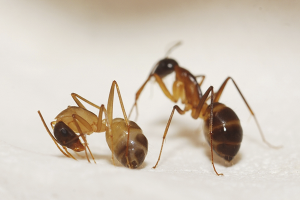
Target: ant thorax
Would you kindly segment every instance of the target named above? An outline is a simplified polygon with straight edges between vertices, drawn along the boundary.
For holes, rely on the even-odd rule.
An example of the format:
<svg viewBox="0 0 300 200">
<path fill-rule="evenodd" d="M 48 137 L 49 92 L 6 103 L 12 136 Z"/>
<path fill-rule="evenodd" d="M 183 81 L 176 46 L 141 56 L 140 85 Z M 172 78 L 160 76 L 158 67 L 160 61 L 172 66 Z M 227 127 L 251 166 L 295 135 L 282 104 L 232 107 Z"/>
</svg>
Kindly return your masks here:
<svg viewBox="0 0 300 200">
<path fill-rule="evenodd" d="M 80 116 L 86 120 L 89 124 L 92 127 L 93 131 L 89 131 L 86 127 L 81 125 L 81 123 L 79 123 L 79 125 L 83 133 L 86 134 L 90 135 L 91 134 L 97 130 L 97 116 L 93 113 L 92 112 L 80 107 L 73 106 L 69 106 L 69 107 L 58 114 L 55 119 L 56 119 L 57 122 L 62 121 L 66 124 L 76 133 L 80 132 L 78 131 L 73 119 L 72 115 L 76 114 L 76 115 Z"/>
</svg>

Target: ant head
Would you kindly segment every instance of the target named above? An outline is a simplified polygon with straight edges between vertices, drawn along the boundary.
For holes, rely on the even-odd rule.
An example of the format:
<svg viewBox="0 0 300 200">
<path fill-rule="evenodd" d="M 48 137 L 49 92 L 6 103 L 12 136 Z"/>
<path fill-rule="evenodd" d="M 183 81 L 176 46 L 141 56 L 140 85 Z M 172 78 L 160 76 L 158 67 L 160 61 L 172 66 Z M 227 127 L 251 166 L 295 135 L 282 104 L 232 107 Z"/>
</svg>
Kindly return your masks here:
<svg viewBox="0 0 300 200">
<path fill-rule="evenodd" d="M 156 64 L 156 66 L 154 70 L 153 70 L 151 74 L 156 74 L 162 78 L 168 75 L 174 71 L 176 65 L 177 67 L 178 65 L 178 64 L 174 59 L 166 58 L 161 60 Z"/>
<path fill-rule="evenodd" d="M 78 135 L 76 135 L 74 131 L 65 124 L 64 122 L 60 121 L 54 125 L 54 135 L 60 145 L 65 146 L 77 152 L 79 152 L 85 150 L 85 148 L 80 141 Z"/>
</svg>

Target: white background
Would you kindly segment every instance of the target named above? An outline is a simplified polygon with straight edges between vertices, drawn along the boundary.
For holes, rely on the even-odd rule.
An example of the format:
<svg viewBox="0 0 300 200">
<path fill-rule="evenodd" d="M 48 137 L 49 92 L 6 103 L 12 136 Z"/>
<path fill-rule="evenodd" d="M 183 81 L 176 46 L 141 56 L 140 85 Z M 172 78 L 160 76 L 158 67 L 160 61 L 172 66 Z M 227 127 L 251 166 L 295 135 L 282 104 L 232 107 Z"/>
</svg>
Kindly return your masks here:
<svg viewBox="0 0 300 200">
<path fill-rule="evenodd" d="M 0 199 L 180 199 L 206 199 L 210 198 L 235 199 L 298 199 L 300 186 L 299 104 L 300 96 L 299 86 L 300 42 L 300 1 L 232 1 L 228 0 L 198 1 L 193 0 L 177 1 L 116 0 L 112 1 L 48 0 L 0 0 L 0 89 L 1 93 L 0 116 Z M 57 114 L 69 105 L 75 105 L 70 95 L 73 91 L 97 104 L 106 104 L 111 83 L 115 79 L 119 84 L 127 113 L 132 106 L 135 93 L 146 79 L 154 64 L 165 55 L 168 48 L 180 39 L 184 43 L 170 55 L 194 74 L 204 74 L 208 77 L 202 87 L 204 91 L 211 85 L 218 88 L 228 75 L 234 78 L 254 111 L 269 142 L 276 145 L 283 145 L 283 149 L 275 150 L 268 147 L 262 142 L 253 119 L 231 82 L 225 89 L 221 101 L 235 110 L 241 120 L 244 131 L 243 142 L 239 153 L 230 165 L 219 158 L 215 157 L 216 169 L 226 175 L 222 177 L 216 176 L 211 165 L 209 147 L 203 136 L 201 119 L 193 120 L 188 112 L 184 117 L 175 113 L 160 162 L 157 169 L 151 169 L 157 159 L 164 129 L 173 105 L 163 94 L 156 84 L 149 84 L 142 93 L 139 103 L 139 116 L 137 123 L 142 127 L 149 142 L 149 150 L 144 164 L 137 170 L 130 170 L 118 164 L 114 166 L 110 159 L 111 155 L 102 132 L 87 137 L 98 164 L 89 164 L 83 157 L 75 161 L 62 155 L 49 137 L 38 116 L 37 109 L 41 111 L 48 125 Z M 114 117 L 122 117 L 119 104 L 115 101 Z M 171 87 L 172 78 L 166 82 Z"/>
</svg>

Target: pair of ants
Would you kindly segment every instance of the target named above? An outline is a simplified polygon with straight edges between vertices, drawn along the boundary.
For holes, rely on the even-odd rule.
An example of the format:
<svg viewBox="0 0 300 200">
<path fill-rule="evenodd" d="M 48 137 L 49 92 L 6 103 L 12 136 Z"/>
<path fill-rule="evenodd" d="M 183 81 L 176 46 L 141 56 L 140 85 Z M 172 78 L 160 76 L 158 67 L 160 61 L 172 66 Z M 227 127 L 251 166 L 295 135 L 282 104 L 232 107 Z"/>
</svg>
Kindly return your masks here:
<svg viewBox="0 0 300 200">
<path fill-rule="evenodd" d="M 153 169 L 157 167 L 162 153 L 164 142 L 168 132 L 175 110 L 181 115 L 185 114 L 187 111 L 191 111 L 191 115 L 194 120 L 200 118 L 204 120 L 204 135 L 210 146 L 211 152 L 211 160 L 214 171 L 218 176 L 224 174 L 218 173 L 214 165 L 213 156 L 213 150 L 218 155 L 227 161 L 231 161 L 238 152 L 242 141 L 243 131 L 238 117 L 232 109 L 219 102 L 221 96 L 228 81 L 232 81 L 249 110 L 255 121 L 263 141 L 269 146 L 273 148 L 279 148 L 268 143 L 265 138 L 254 113 L 232 77 L 227 77 L 216 93 L 211 85 L 203 94 L 200 88 L 205 78 L 204 75 L 195 76 L 185 68 L 181 67 L 174 59 L 168 58 L 169 53 L 181 43 L 178 42 L 168 50 L 166 57 L 158 62 L 154 67 L 147 79 L 136 93 L 135 100 L 128 117 L 127 117 L 118 85 L 116 81 L 113 82 L 111 88 L 106 109 L 104 105 L 99 106 L 74 93 L 70 94 L 78 106 L 70 106 L 59 114 L 51 124 L 54 132 L 54 136 L 52 135 L 39 110 L 38 112 L 45 127 L 51 138 L 62 153 L 66 156 L 75 159 L 67 150 L 68 147 L 76 152 L 85 151 L 86 158 L 89 162 L 88 151 L 96 164 L 92 153 L 89 148 L 86 137 L 94 132 L 106 132 L 106 140 L 112 153 L 112 160 L 114 164 L 114 156 L 123 165 L 130 168 L 137 168 L 142 164 L 146 156 L 148 149 L 148 142 L 141 129 L 135 122 L 129 120 L 131 114 L 135 106 L 137 111 L 137 102 L 143 89 L 153 76 L 163 92 L 172 102 L 177 103 L 179 99 L 186 106 L 182 110 L 178 105 L 174 105 L 172 110 L 164 132 L 160 153 L 157 161 Z M 118 118 L 113 119 L 113 110 L 114 88 L 116 87 L 124 119 Z M 170 92 L 163 81 L 163 78 L 169 75 L 175 71 L 175 80 L 173 84 L 173 93 Z M 100 110 L 98 116 L 86 109 L 79 99 Z M 202 78 L 200 82 L 196 81 L 198 77 Z M 106 119 L 101 119 L 104 113 Z M 210 100 L 210 105 L 206 102 Z M 58 144 L 62 146 L 62 150 Z"/>
</svg>

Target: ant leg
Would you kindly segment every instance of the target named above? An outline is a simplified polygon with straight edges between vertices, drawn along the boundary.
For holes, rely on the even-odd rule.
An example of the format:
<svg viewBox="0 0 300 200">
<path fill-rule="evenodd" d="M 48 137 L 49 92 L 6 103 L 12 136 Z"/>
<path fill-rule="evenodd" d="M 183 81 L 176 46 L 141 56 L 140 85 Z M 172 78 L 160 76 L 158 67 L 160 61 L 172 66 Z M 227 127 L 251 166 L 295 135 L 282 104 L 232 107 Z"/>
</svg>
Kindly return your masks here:
<svg viewBox="0 0 300 200">
<path fill-rule="evenodd" d="M 181 102 L 184 104 L 188 104 L 188 101 L 187 103 L 185 94 L 184 85 L 182 81 L 176 80 L 175 80 L 173 84 L 173 88 L 172 86 L 174 101 L 177 102 L 181 97 Z"/>
<path fill-rule="evenodd" d="M 96 108 L 99 109 L 98 119 L 97 126 L 97 132 L 104 132 L 105 130 L 105 123 L 102 122 L 102 116 L 103 112 L 107 115 L 105 107 L 103 104 L 99 107 L 99 106 L 93 103 L 86 99 L 75 93 L 72 93 L 71 95 L 74 100 L 79 107 L 86 109 L 83 105 L 79 100 L 80 98 L 83 101 Z M 89 127 L 89 130 L 92 130 L 91 126 L 84 120 L 82 120 L 82 123 L 84 123 L 86 127 Z M 107 117 L 106 118 L 107 120 Z"/>
<path fill-rule="evenodd" d="M 141 93 L 145 86 L 152 76 L 155 76 L 156 80 L 159 84 L 161 88 L 167 97 L 171 99 L 174 103 L 173 97 L 172 99 L 171 95 L 165 93 L 169 93 L 166 88 L 161 79 L 158 75 L 154 74 L 153 75 L 154 70 L 154 68 L 151 73 L 147 79 L 137 92 L 136 94 L 135 101 L 129 113 L 128 117 L 129 119 L 131 115 L 134 107 L 136 107 L 136 120 L 138 116 L 137 103 L 137 101 Z M 181 45 L 182 43 L 183 42 L 179 41 L 174 44 L 174 45 L 169 48 L 166 54 L 166 58 L 167 58 L 169 54 L 173 51 L 173 49 Z"/>
<path fill-rule="evenodd" d="M 72 114 L 73 120 L 79 133 L 85 144 L 84 147 L 85 145 L 85 151 L 86 157 L 89 163 L 90 161 L 88 157 L 86 148 L 87 148 L 90 154 L 93 159 L 95 164 L 96 164 L 96 162 L 92 153 L 88 145 L 85 134 L 83 134 L 83 133 L 77 121 L 78 121 L 90 131 L 92 132 L 93 130 L 89 123 L 84 120 L 83 118 L 76 114 Z"/>
<path fill-rule="evenodd" d="M 59 146 L 57 141 L 51 133 L 46 124 L 44 120 L 40 111 L 38 111 L 38 113 L 46 130 L 51 138 L 54 142 L 57 147 L 66 157 L 70 157 L 76 160 L 66 149 L 67 148 L 63 147 L 67 153 L 64 152 L 60 147 L 61 146 Z"/>
<path fill-rule="evenodd" d="M 79 95 L 75 93 L 71 93 L 71 95 L 73 99 L 79 107 L 86 109 L 85 106 L 78 100 L 80 99 L 90 105 L 98 109 L 100 109 L 100 107 L 84 98 Z"/>
<path fill-rule="evenodd" d="M 105 114 L 105 118 L 106 120 L 107 118 L 107 112 L 104 105 L 102 104 L 99 109 L 98 119 L 97 126 L 97 131 L 95 132 L 102 132 L 106 131 L 106 125 L 109 129 L 110 128 L 109 126 L 109 122 L 108 124 L 107 120 L 103 121 L 102 118 L 103 113 Z"/>
<path fill-rule="evenodd" d="M 102 104 L 99 108 L 99 106 L 93 103 L 86 99 L 75 93 L 72 93 L 71 95 L 74 100 L 79 107 L 84 108 L 85 108 L 81 102 L 80 103 L 79 99 L 96 108 L 99 109 L 98 119 L 97 126 L 97 132 L 102 132 L 106 131 L 106 129 L 105 122 L 102 121 L 102 117 L 103 113 L 104 112 L 106 120 L 106 124 L 108 128 L 109 135 L 111 139 L 112 144 L 113 144 L 113 140 L 113 136 L 111 133 L 111 128 L 112 114 L 110 120 L 108 117 L 107 110 L 106 110 L 104 105 Z M 88 128 L 88 130 L 92 130 L 91 126 L 83 119 L 80 121 L 84 126 Z M 114 149 L 113 145 L 112 145 L 112 159 L 114 165 L 114 157 L 113 155 Z M 78 120 L 79 119 L 82 117 L 78 116 Z"/>
<path fill-rule="evenodd" d="M 235 82 L 231 77 L 229 77 L 225 79 L 225 80 L 218 91 L 215 96 L 215 98 L 214 102 L 218 102 L 223 92 L 226 85 L 229 80 L 233 80 L 232 81 L 239 93 L 247 107 L 254 119 L 258 128 L 263 141 L 264 142 L 270 147 L 272 148 L 276 148 L 277 149 L 283 147 L 281 146 L 275 146 L 269 143 L 265 138 L 262 130 L 255 115 L 250 106 L 243 95 L 241 91 Z"/>
<path fill-rule="evenodd" d="M 153 74 L 153 75 L 155 78 L 160 87 L 163 92 L 172 102 L 176 103 L 177 101 L 175 97 L 171 94 L 165 85 L 161 77 L 156 74 Z"/>
<path fill-rule="evenodd" d="M 212 134 L 212 129 L 213 123 L 212 125 L 213 119 L 213 97 L 214 95 L 213 88 L 211 85 L 209 88 L 202 97 L 199 103 L 197 108 L 192 110 L 192 117 L 195 119 L 199 118 L 201 112 L 205 112 L 205 110 L 207 107 L 206 103 L 205 103 L 208 96 L 211 92 L 211 101 L 210 120 L 210 139 L 211 153 L 212 165 L 216 174 L 219 176 L 219 175 L 223 175 L 222 173 L 220 174 L 216 171 L 213 160 L 213 151 L 212 138 L 213 132 Z M 173 108 L 164 133 L 162 144 L 159 156 L 157 162 L 153 168 L 156 168 L 160 159 L 163 147 L 164 141 L 166 137 L 170 124 L 174 114 L 175 108 L 177 112 L 182 115 L 186 112 L 185 111 L 180 109 L 176 104 Z"/>
<path fill-rule="evenodd" d="M 160 160 L 163 148 L 164 143 L 169 127 L 173 117 L 175 109 L 180 115 L 186 114 L 185 113 L 185 111 L 180 109 L 176 104 L 173 108 L 167 124 L 164 132 L 162 143 L 160 153 L 157 161 L 154 167 L 153 165 L 154 170 L 157 167 L 158 163 Z"/>
<path fill-rule="evenodd" d="M 100 107 L 98 117 L 97 128 L 97 132 L 101 132 L 108 131 L 109 135 L 109 136 L 111 139 L 111 143 L 112 159 L 113 165 L 115 165 L 113 151 L 114 153 L 113 136 L 111 129 L 111 122 L 112 121 L 108 122 L 108 117 L 107 110 L 106 110 L 104 105 L 102 104 Z M 106 121 L 102 120 L 102 116 L 104 112 L 105 117 Z M 107 126 L 107 130 L 106 128 Z"/>
<path fill-rule="evenodd" d="M 201 77 L 202 78 L 200 82 L 197 84 L 200 86 L 201 88 L 201 86 L 204 81 L 204 79 L 207 77 L 204 75 L 197 75 L 194 77 L 198 78 Z M 208 100 L 210 97 L 207 98 L 207 99 Z"/>
<path fill-rule="evenodd" d="M 137 107 L 137 101 L 140 95 L 140 94 L 152 76 L 154 76 L 156 81 L 159 85 L 164 94 L 173 102 L 176 103 L 177 101 L 175 97 L 171 94 L 165 85 L 161 77 L 156 74 L 151 74 L 145 82 L 141 87 L 136 94 L 135 101 L 135 102 L 129 114 L 129 118 L 131 114 L 134 107 Z"/>
<path fill-rule="evenodd" d="M 68 150 L 67 149 L 64 145 L 63 148 L 70 157 L 76 160 L 78 160 L 73 156 L 72 155 L 72 154 L 68 152 Z"/>
<path fill-rule="evenodd" d="M 129 120 L 128 120 L 124 106 L 120 91 L 119 87 L 116 81 L 114 80 L 111 86 L 111 90 L 110 90 L 108 102 L 107 107 L 107 115 L 110 126 L 111 127 L 112 118 L 113 114 L 113 108 L 114 92 L 114 88 L 116 87 L 119 100 L 120 104 L 123 114 L 126 125 L 128 129 L 127 141 L 125 155 L 127 161 L 127 165 L 128 165 L 130 169 L 131 167 L 128 157 L 129 147 L 130 128 Z M 113 138 L 111 131 L 110 132 L 111 138 Z M 113 151 L 113 144 L 112 146 L 112 153 Z M 113 139 L 112 140 L 112 145 L 113 143 Z"/>
<path fill-rule="evenodd" d="M 113 145 L 113 141 L 113 140 L 111 132 L 111 123 L 108 123 L 108 115 L 104 105 L 102 104 L 99 108 L 99 106 L 86 99 L 75 93 L 72 93 L 71 95 L 74 100 L 79 107 L 84 108 L 85 108 L 81 102 L 80 103 L 79 99 L 96 108 L 99 109 L 98 119 L 97 126 L 97 132 L 102 132 L 106 131 L 106 127 L 105 125 L 107 125 L 112 141 L 111 141 Z M 88 124 L 83 118 L 80 122 L 86 127 L 90 130 L 92 131 L 90 124 Z M 114 151 L 113 146 L 112 144 L 112 161 L 114 165 L 115 165 L 113 153 Z M 105 119 L 107 120 L 104 122 L 102 121 L 102 117 L 103 113 L 105 114 Z M 93 156 L 88 146 L 87 147 L 89 150 L 92 157 L 94 157 Z M 78 120 L 79 119 L 82 117 L 78 116 Z M 104 123 L 106 122 L 106 124 Z"/>
<path fill-rule="evenodd" d="M 124 119 L 127 125 L 129 126 L 129 121 L 127 116 L 126 113 L 125 109 L 121 95 L 119 87 L 116 81 L 114 80 L 111 86 L 111 89 L 109 95 L 107 107 L 108 121 L 112 121 L 113 113 L 113 106 L 114 92 L 114 88 L 116 87 L 119 100 L 121 108 L 123 113 Z"/>
<path fill-rule="evenodd" d="M 196 75 L 195 78 L 201 77 L 202 78 L 200 82 L 199 83 L 200 88 L 201 86 L 204 81 L 204 79 L 207 77 L 204 75 Z"/>
<path fill-rule="evenodd" d="M 50 124 L 52 128 L 53 130 L 56 123 L 55 121 L 52 121 Z"/>
<path fill-rule="evenodd" d="M 184 111 L 188 111 L 192 109 L 192 105 L 188 102 L 186 98 L 184 85 L 182 81 L 176 80 L 175 80 L 173 84 L 173 96 L 176 103 L 180 98 L 183 105 L 184 104 L 185 106 Z"/>
<path fill-rule="evenodd" d="M 134 108 L 135 106 L 136 108 L 136 120 L 138 116 L 137 104 L 137 100 L 138 102 L 139 97 L 145 86 L 149 81 L 152 76 L 150 75 L 140 88 L 136 93 L 135 101 L 129 113 L 128 117 L 129 119 L 131 115 Z"/>
<path fill-rule="evenodd" d="M 215 165 L 214 167 L 213 154 L 213 146 L 212 139 L 213 131 L 212 133 L 213 121 L 213 105 L 214 93 L 213 88 L 211 85 L 204 94 L 200 100 L 200 101 L 197 108 L 193 111 L 192 112 L 192 117 L 195 119 L 197 119 L 197 116 L 203 116 L 203 114 L 206 110 L 207 106 L 206 101 L 209 96 L 210 92 L 211 93 L 210 100 L 211 98 L 210 111 L 210 124 L 209 128 L 210 132 L 210 139 L 211 155 L 212 165 L 215 172 L 218 176 L 220 175 L 224 175 L 221 173 L 219 174 L 216 170 Z"/>
</svg>

